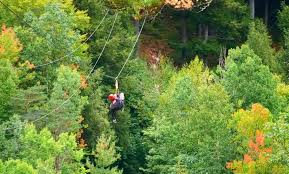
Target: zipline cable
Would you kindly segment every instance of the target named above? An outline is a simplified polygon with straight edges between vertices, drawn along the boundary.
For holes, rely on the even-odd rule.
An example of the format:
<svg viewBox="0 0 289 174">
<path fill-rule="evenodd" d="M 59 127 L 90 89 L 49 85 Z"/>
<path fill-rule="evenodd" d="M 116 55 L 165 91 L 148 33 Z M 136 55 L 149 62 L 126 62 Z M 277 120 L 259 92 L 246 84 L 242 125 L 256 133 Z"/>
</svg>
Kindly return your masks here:
<svg viewBox="0 0 289 174">
<path fill-rule="evenodd" d="M 33 68 L 38 68 L 52 64 L 53 64 L 60 61 L 65 58 L 71 55 L 81 48 L 95 33 L 99 28 L 102 24 L 107 16 L 109 12 L 109 10 L 106 10 L 106 12 L 98 26 L 96 28 L 84 42 L 83 42 L 75 49 L 70 53 L 69 53 L 62 57 L 50 62 L 34 66 Z M 14 11 L 6 4 L 1 0 L 0 1 L 0 3 L 7 9 L 12 13 L 18 18 L 20 19 L 18 20 L 22 20 L 20 16 Z M 33 29 L 33 28 L 30 24 L 25 21 L 22 21 L 28 26 L 35 32 Z M 23 68 L 16 68 L 19 69 L 25 69 Z M 52 45 L 54 45 L 53 42 Z"/>
<path fill-rule="evenodd" d="M 146 22 L 146 20 L 148 16 L 147 14 L 146 17 L 144 19 L 143 23 L 139 32 L 136 39 L 134 44 L 132 48 L 130 53 L 129 54 L 126 60 L 118 74 L 115 78 L 116 79 L 118 79 L 123 70 L 128 62 L 128 61 L 131 57 L 134 51 L 135 47 L 138 42 L 138 41 L 143 29 Z"/>
<path fill-rule="evenodd" d="M 147 14 L 146 17 L 145 17 L 140 30 L 135 41 L 131 50 L 126 60 L 118 74 L 115 78 L 115 80 L 117 80 L 121 74 L 123 70 L 128 62 L 128 61 L 131 57 L 134 51 L 136 45 L 139 39 L 142 32 L 148 16 Z M 105 49 L 108 43 L 109 39 L 110 38 L 115 25 L 118 14 L 115 14 L 115 18 L 113 23 L 109 34 L 105 43 L 99 56 L 94 65 L 89 73 L 86 77 L 86 80 L 88 80 L 93 72 L 101 57 L 102 56 Z M 41 120 L 46 117 L 53 113 L 59 109 L 66 103 L 75 95 L 78 93 L 76 92 L 75 92 L 67 99 L 61 104 L 56 108 L 54 109 L 50 112 L 30 122 L 30 123 L 34 123 L 40 120 Z M 109 77 L 113 77 L 111 76 L 105 75 L 105 76 Z M 4 129 L 7 130 L 11 130 L 9 129 Z M 80 89 L 81 87 L 77 88 Z"/>
<path fill-rule="evenodd" d="M 7 9 L 12 13 L 18 18 L 21 20 L 22 20 L 20 16 L 10 8 L 7 4 L 3 3 L 4 2 L 0 0 L 0 3 Z M 30 24 L 25 21 L 21 21 L 23 22 L 27 25 L 32 28 Z"/>
<path fill-rule="evenodd" d="M 71 55 L 81 48 L 95 33 L 97 31 L 104 21 L 104 20 L 106 17 L 109 11 L 107 9 L 106 13 L 99 24 L 95 29 L 86 40 L 79 45 L 79 46 L 70 53 L 60 58 L 59 58 L 56 60 L 43 64 L 33 67 L 36 68 L 49 65 L 57 62 Z"/>
<path fill-rule="evenodd" d="M 117 16 L 118 18 L 118 13 L 116 13 L 115 16 L 115 18 L 113 23 L 109 34 L 104 45 L 100 54 L 98 57 L 98 58 L 93 67 L 86 77 L 86 81 L 87 80 L 89 79 L 101 57 L 102 56 L 105 49 L 108 43 L 110 38 L 116 22 Z M 36 122 L 48 116 L 53 113 L 59 109 L 66 103 L 75 95 L 78 93 L 76 92 L 74 93 L 61 104 L 58 107 L 54 109 L 50 112 L 30 122 L 32 123 Z M 79 89 L 82 87 L 77 88 Z"/>
<path fill-rule="evenodd" d="M 105 49 L 108 43 L 111 36 L 113 30 L 115 26 L 116 20 L 118 16 L 118 13 L 116 13 L 115 16 L 115 18 L 111 28 L 108 36 L 104 45 L 100 54 L 99 55 L 97 60 L 94 64 L 94 65 L 86 77 L 86 81 L 87 80 L 89 79 L 101 57 L 102 56 Z M 54 109 L 50 112 L 30 122 L 30 123 L 34 123 L 40 120 L 41 120 L 46 117 L 53 113 L 59 109 L 66 103 L 75 95 L 78 93 L 76 92 L 74 93 L 62 103 L 56 108 Z M 12 130 L 16 128 L 15 127 L 13 128 L 2 129 L 2 131 Z M 79 89 L 82 87 L 77 88 Z"/>
</svg>

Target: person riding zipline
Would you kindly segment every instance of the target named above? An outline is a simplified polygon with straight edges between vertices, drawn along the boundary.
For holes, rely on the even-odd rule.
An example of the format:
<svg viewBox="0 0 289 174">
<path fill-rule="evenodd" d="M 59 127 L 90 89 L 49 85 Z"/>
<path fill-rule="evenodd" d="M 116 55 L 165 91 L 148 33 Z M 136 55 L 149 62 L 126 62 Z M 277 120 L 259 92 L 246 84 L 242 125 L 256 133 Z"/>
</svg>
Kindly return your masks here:
<svg viewBox="0 0 289 174">
<path fill-rule="evenodd" d="M 115 83 L 116 89 L 116 93 L 114 94 L 110 94 L 108 97 L 108 98 L 111 102 L 109 109 L 109 114 L 111 117 L 113 122 L 115 123 L 117 122 L 116 119 L 116 112 L 122 109 L 124 105 L 124 93 L 119 93 L 118 88 L 118 82 L 116 79 L 116 85 Z"/>
</svg>

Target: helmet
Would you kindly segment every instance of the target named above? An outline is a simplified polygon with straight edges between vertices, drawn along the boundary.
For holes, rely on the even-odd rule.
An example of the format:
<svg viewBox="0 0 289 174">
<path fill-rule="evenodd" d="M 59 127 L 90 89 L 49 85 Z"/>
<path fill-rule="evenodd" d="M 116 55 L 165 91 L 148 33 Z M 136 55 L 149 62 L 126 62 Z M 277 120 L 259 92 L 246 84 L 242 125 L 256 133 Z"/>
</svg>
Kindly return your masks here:
<svg viewBox="0 0 289 174">
<path fill-rule="evenodd" d="M 112 102 L 116 99 L 116 95 L 114 94 L 110 94 L 108 97 L 108 99 Z"/>
</svg>

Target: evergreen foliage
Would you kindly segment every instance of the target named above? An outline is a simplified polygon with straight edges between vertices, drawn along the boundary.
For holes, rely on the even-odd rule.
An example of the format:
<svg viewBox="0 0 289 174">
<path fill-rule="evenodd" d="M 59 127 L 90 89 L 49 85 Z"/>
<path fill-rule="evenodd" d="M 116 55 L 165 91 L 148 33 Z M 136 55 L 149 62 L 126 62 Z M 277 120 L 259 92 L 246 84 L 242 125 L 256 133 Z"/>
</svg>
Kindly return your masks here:
<svg viewBox="0 0 289 174">
<path fill-rule="evenodd" d="M 288 61 L 289 51 L 289 3 L 271 0 L 263 1 L 255 1 L 255 9 L 251 1 L 235 0 L 43 0 L 1 0 L 0 7 L 0 86 L 0 173 L 11 174 L 190 174 L 197 173 L 280 174 L 289 173 L 288 142 L 289 121 L 288 117 L 289 109 Z M 107 99 L 107 95 L 116 93 L 115 83 L 118 79 L 119 91 L 125 93 L 124 107 L 115 114 L 116 122 L 109 113 L 111 101 Z M 251 15 L 264 18 L 264 23 L 259 19 L 250 19 Z M 115 18 L 116 21 L 110 37 L 108 37 Z M 145 27 L 137 38 L 143 23 Z"/>
<path fill-rule="evenodd" d="M 176 75 L 172 77 L 171 82 L 166 91 L 162 94 L 159 106 L 154 114 L 154 118 L 152 126 L 145 132 L 149 139 L 150 152 L 147 158 L 148 162 L 149 172 L 154 173 L 176 173 L 177 170 L 184 170 L 190 173 L 224 173 L 223 167 L 225 162 L 233 156 L 233 146 L 229 146 L 230 138 L 230 131 L 226 127 L 232 108 L 229 99 L 224 90 L 219 84 L 213 84 L 210 78 L 209 71 L 205 68 L 203 64 L 199 59 L 195 59 L 188 67 L 184 68 Z"/>
<path fill-rule="evenodd" d="M 276 56 L 274 50 L 271 46 L 272 45 L 272 41 L 269 35 L 265 25 L 260 21 L 255 21 L 255 22 L 251 24 L 247 42 L 249 47 L 253 50 L 255 54 L 261 58 L 263 64 L 268 66 L 272 72 L 276 73 L 282 71 L 280 68 L 278 59 L 276 61 Z"/>
<path fill-rule="evenodd" d="M 277 83 L 272 74 L 269 70 L 268 66 L 263 65 L 261 60 L 247 45 L 244 45 L 240 48 L 238 47 L 229 51 L 227 63 L 224 72 L 224 79 L 223 83 L 225 88 L 230 95 L 232 100 L 236 107 L 250 107 L 251 104 L 256 103 L 260 103 L 270 109 L 271 111 L 276 112 L 279 110 L 278 106 L 277 87 Z"/>
</svg>

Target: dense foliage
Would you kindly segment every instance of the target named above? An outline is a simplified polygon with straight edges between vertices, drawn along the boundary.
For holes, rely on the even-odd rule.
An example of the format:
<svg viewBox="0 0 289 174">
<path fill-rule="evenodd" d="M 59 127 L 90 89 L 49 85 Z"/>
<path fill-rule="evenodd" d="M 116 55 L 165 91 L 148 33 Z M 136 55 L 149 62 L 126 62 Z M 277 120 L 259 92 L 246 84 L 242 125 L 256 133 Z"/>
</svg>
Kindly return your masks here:
<svg viewBox="0 0 289 174">
<path fill-rule="evenodd" d="M 268 0 L 262 4 L 252 0 L 170 0 L 10 0 L 0 2 L 0 20 L 2 28 L 0 34 L 0 173 L 7 174 L 186 174 L 228 173 L 249 174 L 280 174 L 289 173 L 289 87 L 288 83 L 289 29 L 289 4 Z M 109 110 L 110 102 L 106 97 L 111 93 L 115 93 L 115 79 L 119 81 L 119 90 L 125 94 L 125 107 L 116 113 L 116 122 L 112 120 Z"/>
</svg>

